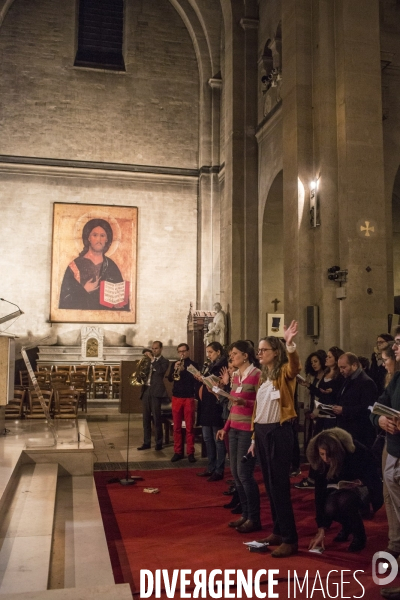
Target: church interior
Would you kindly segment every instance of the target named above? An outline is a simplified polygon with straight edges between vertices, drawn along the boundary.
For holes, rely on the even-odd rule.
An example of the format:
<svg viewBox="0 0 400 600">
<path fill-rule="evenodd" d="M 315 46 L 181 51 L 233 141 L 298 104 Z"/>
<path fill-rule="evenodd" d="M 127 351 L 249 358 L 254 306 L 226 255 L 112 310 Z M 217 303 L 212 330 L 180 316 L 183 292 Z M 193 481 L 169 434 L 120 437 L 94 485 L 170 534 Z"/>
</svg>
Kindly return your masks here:
<svg viewBox="0 0 400 600">
<path fill-rule="evenodd" d="M 165 446 L 161 459 L 153 452 L 139 456 L 141 406 L 138 391 L 129 389 L 129 375 L 144 351 L 155 340 L 163 341 L 163 357 L 176 360 L 176 346 L 187 341 L 197 362 L 205 361 L 204 336 L 221 309 L 225 322 L 223 346 L 240 339 L 256 342 L 294 320 L 300 325 L 296 343 L 302 362 L 317 348 L 337 347 L 370 357 L 378 332 L 392 332 L 400 320 L 400 0 L 63 0 L 0 0 L 0 186 L 2 251 L 0 257 L 0 406 L 17 397 L 26 367 L 20 349 L 26 348 L 35 372 L 83 366 L 85 394 L 77 395 L 78 425 L 71 434 L 58 418 L 56 430 L 40 419 L 5 420 L 9 433 L 0 440 L 1 502 L 0 593 L 6 598 L 73 598 L 76 588 L 86 589 L 84 598 L 132 598 L 130 585 L 114 583 L 93 477 L 93 463 L 123 463 L 128 411 L 132 413 L 132 462 L 170 462 L 172 447 Z M 64 560 L 50 560 L 53 541 L 65 542 Z M 85 276 L 85 251 L 99 257 L 97 269 Z M 68 294 L 86 279 L 82 298 L 71 305 Z M 107 234 L 95 247 L 89 222 Z M 92 284 L 99 293 L 96 306 L 85 305 Z M 73 435 L 68 447 L 52 443 L 55 430 L 58 437 Z M 36 571 L 33 583 L 27 568 L 21 578 L 21 556 Z M 47 514 L 33 526 L 29 516 L 34 509 Z M 197 467 L 202 465 L 200 441 L 196 438 Z M 27 505 L 23 492 L 30 487 L 33 497 Z M 42 542 L 32 555 L 31 539 Z M 106 364 L 108 373 L 95 372 Z M 89 546 L 97 549 L 89 559 Z"/>
</svg>

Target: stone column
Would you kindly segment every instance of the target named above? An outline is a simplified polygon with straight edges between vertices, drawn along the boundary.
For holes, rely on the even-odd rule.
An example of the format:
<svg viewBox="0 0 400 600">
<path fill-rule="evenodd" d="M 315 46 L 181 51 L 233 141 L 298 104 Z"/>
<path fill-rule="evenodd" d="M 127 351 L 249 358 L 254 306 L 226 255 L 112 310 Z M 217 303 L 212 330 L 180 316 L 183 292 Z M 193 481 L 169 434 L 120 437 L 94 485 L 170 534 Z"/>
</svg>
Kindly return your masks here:
<svg viewBox="0 0 400 600">
<path fill-rule="evenodd" d="M 348 0 L 335 0 L 336 65 L 337 85 L 336 93 L 338 141 L 338 192 L 339 216 L 340 266 L 349 270 L 346 300 L 343 300 L 342 325 L 344 350 L 366 354 L 370 353 L 377 335 L 387 329 L 387 251 L 386 244 L 382 122 L 380 55 L 379 1 Z"/>
<path fill-rule="evenodd" d="M 221 200 L 221 302 L 224 309 L 228 309 L 231 329 L 230 334 L 231 340 L 246 337 L 256 340 L 258 333 L 258 244 L 257 209 L 258 197 L 257 188 L 258 172 L 255 130 L 257 119 L 257 3 L 253 0 L 224 2 L 223 6 L 225 25 L 225 70 L 223 75 L 225 89 L 224 142 L 225 150 L 224 196 Z"/>
<path fill-rule="evenodd" d="M 201 167 L 199 181 L 198 232 L 198 279 L 197 286 L 198 292 L 197 307 L 206 310 L 211 310 L 215 302 L 220 300 L 220 205 L 218 176 L 219 168 L 220 108 L 222 79 L 212 78 L 208 82 L 211 95 L 211 125 L 210 129 L 211 135 L 210 155 L 211 167 Z"/>
<path fill-rule="evenodd" d="M 312 79 L 311 22 L 311 0 L 282 0 L 282 103 L 283 125 L 283 224 L 284 234 L 285 320 L 288 324 L 293 318 L 299 321 L 299 332 L 298 341 L 303 357 L 313 349 L 312 341 L 306 335 L 306 306 L 314 303 L 314 276 L 313 252 L 314 232 L 309 225 L 309 204 L 310 184 L 315 176 L 313 164 Z"/>
<path fill-rule="evenodd" d="M 313 89 L 314 153 L 315 175 L 318 179 L 318 195 L 320 203 L 320 225 L 313 232 L 315 240 L 315 295 L 313 303 L 318 304 L 320 311 L 320 331 L 319 346 L 327 350 L 331 346 L 340 344 L 340 303 L 344 301 L 336 298 L 337 284 L 328 280 L 327 269 L 335 265 L 340 265 L 339 253 L 338 194 L 338 176 L 336 106 L 335 26 L 334 7 L 332 0 L 313 0 Z"/>
</svg>

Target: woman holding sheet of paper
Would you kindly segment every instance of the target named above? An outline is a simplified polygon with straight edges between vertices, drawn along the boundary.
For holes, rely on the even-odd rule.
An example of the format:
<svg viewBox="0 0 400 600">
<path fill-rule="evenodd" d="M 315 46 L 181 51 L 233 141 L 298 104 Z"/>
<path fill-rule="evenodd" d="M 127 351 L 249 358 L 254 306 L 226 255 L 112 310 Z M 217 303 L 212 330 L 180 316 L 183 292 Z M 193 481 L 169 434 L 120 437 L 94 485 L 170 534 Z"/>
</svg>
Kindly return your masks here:
<svg viewBox="0 0 400 600">
<path fill-rule="evenodd" d="M 260 516 L 260 504 L 259 489 L 253 475 L 255 463 L 255 457 L 247 453 L 252 438 L 251 423 L 258 384 L 261 372 L 255 365 L 256 359 L 254 348 L 246 340 L 239 340 L 231 345 L 229 351 L 230 359 L 235 370 L 230 395 L 234 398 L 229 416 L 223 429 L 218 430 L 217 440 L 223 440 L 228 433 L 229 439 L 229 451 L 231 472 L 235 481 L 235 487 L 238 492 L 242 510 L 241 518 L 229 523 L 230 527 L 235 528 L 240 533 L 250 533 L 261 529 Z M 229 376 L 228 369 L 223 369 L 222 383 L 229 385 Z"/>
</svg>

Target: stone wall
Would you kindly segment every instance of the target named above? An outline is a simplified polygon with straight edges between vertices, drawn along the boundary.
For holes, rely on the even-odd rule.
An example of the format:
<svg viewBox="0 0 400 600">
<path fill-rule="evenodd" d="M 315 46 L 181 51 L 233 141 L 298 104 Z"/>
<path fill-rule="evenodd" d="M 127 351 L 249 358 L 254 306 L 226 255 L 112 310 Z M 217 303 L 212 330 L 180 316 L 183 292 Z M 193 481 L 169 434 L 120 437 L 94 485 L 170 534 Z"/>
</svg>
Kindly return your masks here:
<svg viewBox="0 0 400 600">
<path fill-rule="evenodd" d="M 52 1 L 14 0 L 0 28 L 0 63 L 2 134 L 1 154 L 7 158 L 0 161 L 0 190 L 2 205 L 0 270 L 3 274 L 1 296 L 21 305 L 25 313 L 10 329 L 24 342 L 50 335 L 49 343 L 76 343 L 81 324 L 49 324 L 49 305 L 53 202 L 68 202 L 139 207 L 137 301 L 137 323 L 129 326 L 115 325 L 105 327 L 106 340 L 117 344 L 126 338 L 128 344 L 145 345 L 157 337 L 167 344 L 176 344 L 186 339 L 186 319 L 190 301 L 196 300 L 196 275 L 199 121 L 199 70 L 192 41 L 181 18 L 168 0 L 126 0 L 125 42 L 124 49 L 126 72 L 120 73 L 74 67 L 76 0 Z M 144 171 L 156 170 L 156 174 L 137 173 L 135 165 L 145 165 Z M 35 162 L 26 157 L 34 157 L 45 163 L 40 166 L 24 164 Z M 130 166 L 126 172 L 120 169 L 121 164 Z"/>
<path fill-rule="evenodd" d="M 118 336 L 125 336 L 128 344 L 145 345 L 155 337 L 171 345 L 186 339 L 186 319 L 190 302 L 195 297 L 196 275 L 197 180 L 183 181 L 133 177 L 127 180 L 76 177 L 72 178 L 24 174 L 4 174 L 0 174 L 0 195 L 5 201 L 2 210 L 2 252 L 0 256 L 0 270 L 3 274 L 2 297 L 18 304 L 25 313 L 10 329 L 25 341 L 51 336 L 49 342 L 65 344 L 77 343 L 81 324 L 49 324 L 52 222 L 53 202 L 74 202 L 137 206 L 139 210 L 138 233 L 137 317 L 137 323 L 132 325 L 104 325 L 106 341 L 122 343 Z"/>
<path fill-rule="evenodd" d="M 121 73 L 74 67 L 75 49 L 75 0 L 56 2 L 52 0 L 15 0 L 7 14 L 0 30 L 0 77 L 2 84 L 0 107 L 2 118 L 2 154 L 113 162 L 186 168 L 197 168 L 198 146 L 198 119 L 199 75 L 193 45 L 183 22 L 168 0 L 144 0 L 139 3 L 130 0 L 126 1 L 125 40 L 125 56 L 126 72 Z"/>
</svg>

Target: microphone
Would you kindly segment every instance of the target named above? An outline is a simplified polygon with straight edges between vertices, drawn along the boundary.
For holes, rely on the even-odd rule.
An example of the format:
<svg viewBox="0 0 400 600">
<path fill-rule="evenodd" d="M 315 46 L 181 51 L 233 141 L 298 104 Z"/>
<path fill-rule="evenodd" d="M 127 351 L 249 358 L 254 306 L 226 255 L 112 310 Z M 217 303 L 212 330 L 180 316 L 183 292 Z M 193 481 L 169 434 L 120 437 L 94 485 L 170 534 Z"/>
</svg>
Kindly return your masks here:
<svg viewBox="0 0 400 600">
<path fill-rule="evenodd" d="M 0 318 L 0 324 L 4 323 L 25 313 L 23 313 L 23 312 L 18 305 L 7 300 L 3 298 L 0 298 L 0 301 L 2 301 L 10 304 L 15 306 L 19 309 L 18 310 L 14 312 Z"/>
<path fill-rule="evenodd" d="M 248 452 L 247 454 L 242 457 L 241 462 L 242 464 L 247 462 L 249 460 L 253 458 L 254 458 L 252 452 Z"/>
</svg>

